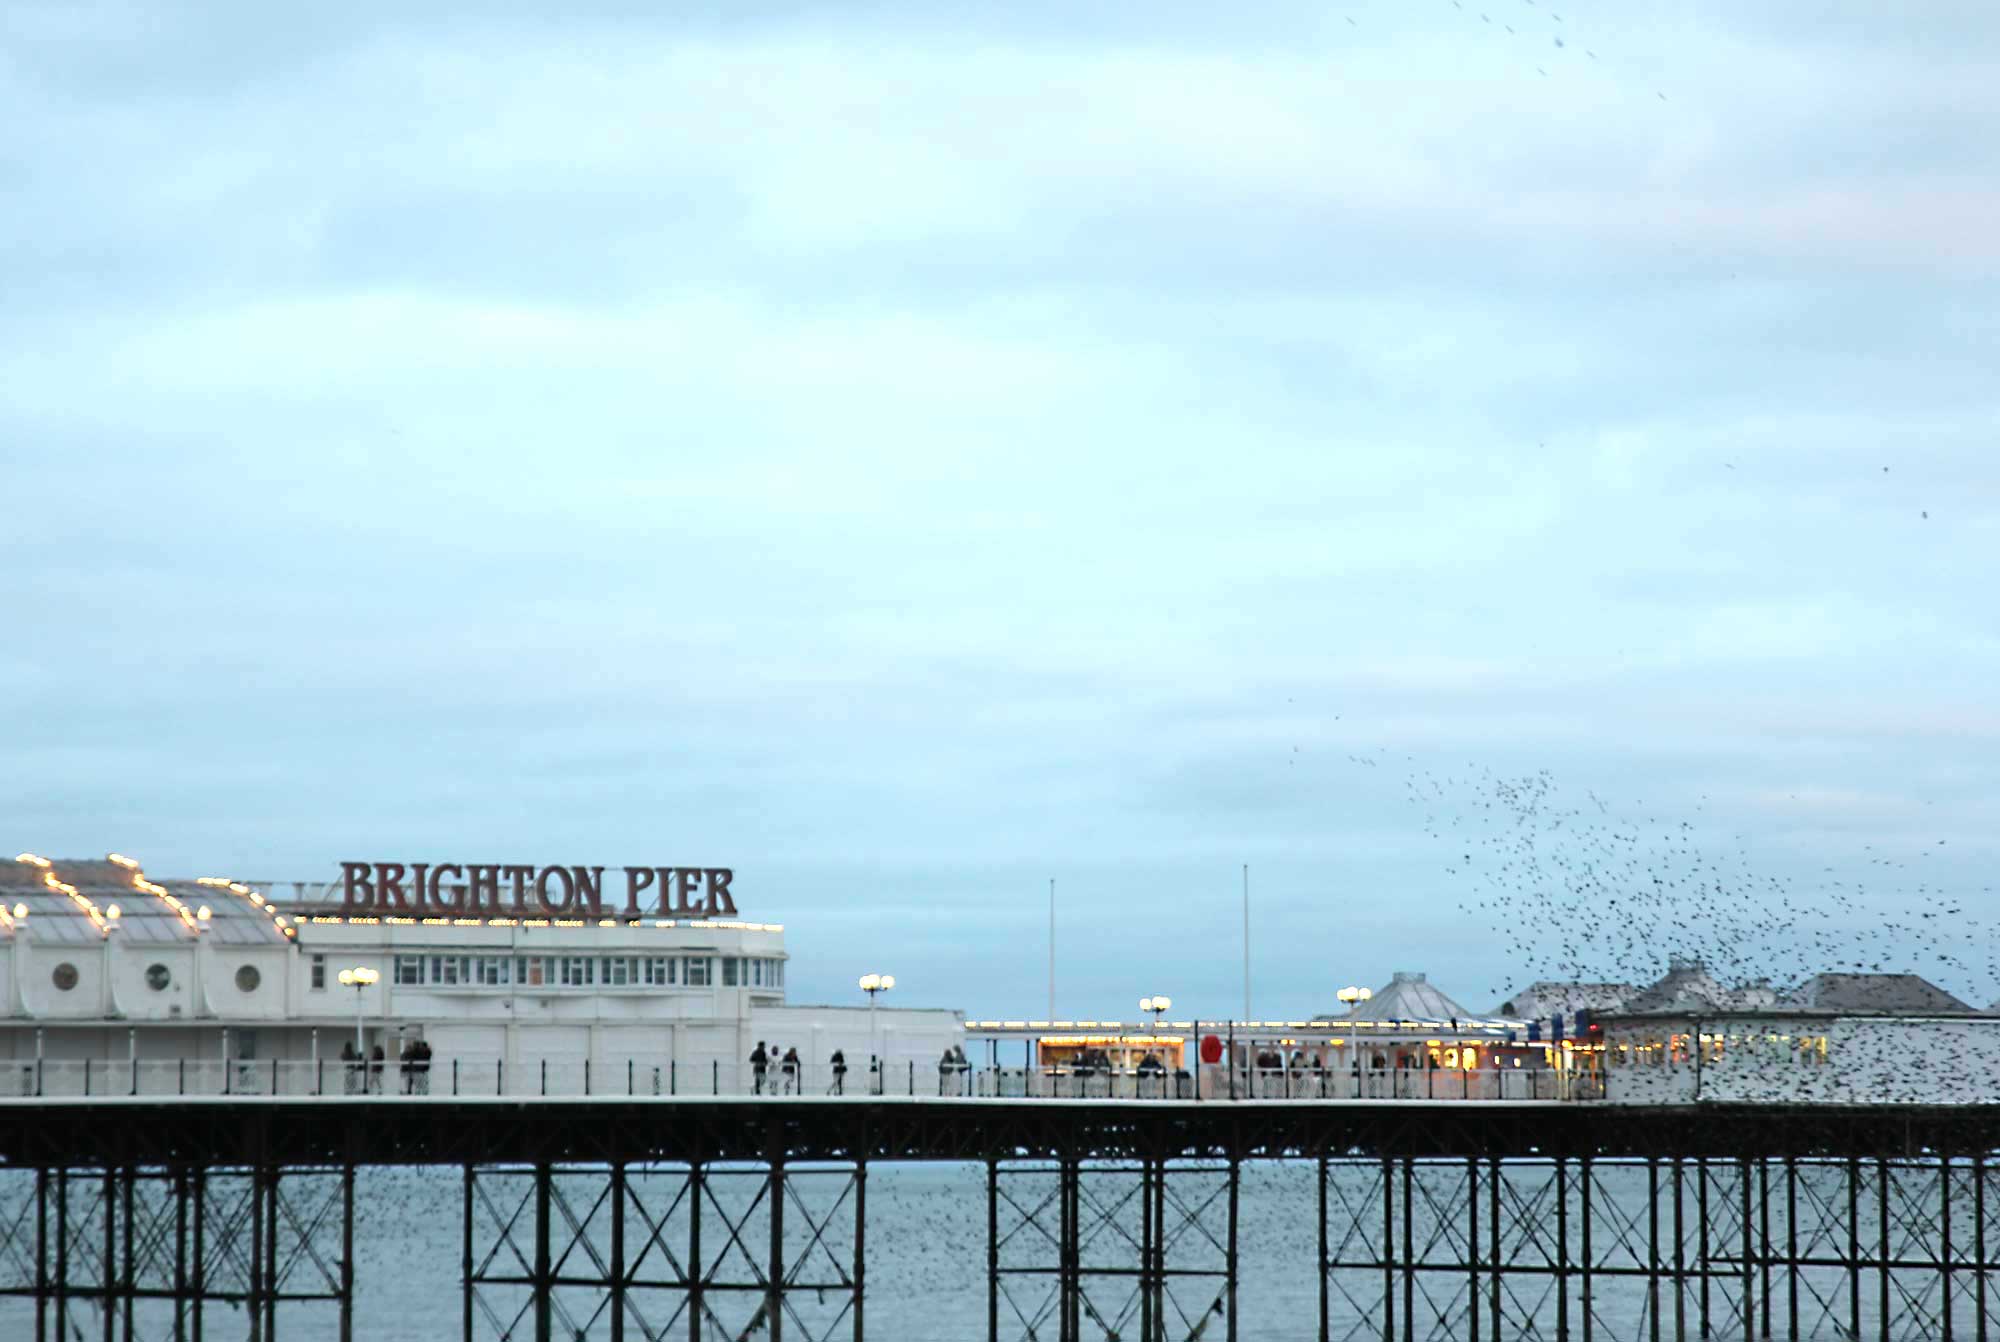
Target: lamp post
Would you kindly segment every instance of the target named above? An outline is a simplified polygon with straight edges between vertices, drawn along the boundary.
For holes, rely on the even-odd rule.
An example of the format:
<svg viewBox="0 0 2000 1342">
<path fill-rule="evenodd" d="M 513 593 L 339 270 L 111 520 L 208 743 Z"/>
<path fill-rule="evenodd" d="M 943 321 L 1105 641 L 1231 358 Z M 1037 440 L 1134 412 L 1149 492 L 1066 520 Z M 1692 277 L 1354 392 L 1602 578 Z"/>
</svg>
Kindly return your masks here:
<svg viewBox="0 0 2000 1342">
<path fill-rule="evenodd" d="M 1348 1006 L 1350 1013 L 1357 1008 L 1358 1004 L 1371 999 L 1373 995 L 1372 990 L 1365 987 L 1353 986 L 1349 986 L 1339 989 L 1336 995 L 1339 1000 Z"/>
<path fill-rule="evenodd" d="M 1160 1018 L 1171 1006 L 1171 999 L 1163 994 L 1141 998 L 1138 1005 L 1142 1012 L 1151 1013 L 1154 1018 L 1151 1029 L 1153 1034 L 1157 1036 L 1157 1028 Z"/>
<path fill-rule="evenodd" d="M 894 988 L 896 979 L 891 975 L 870 973 L 860 977 L 859 986 L 869 996 L 870 1012 L 869 1018 L 872 1083 L 878 1094 L 882 1087 L 883 1076 L 876 1038 L 876 999 L 878 995 Z"/>
<path fill-rule="evenodd" d="M 363 991 L 378 982 L 380 976 L 377 970 L 365 966 L 340 970 L 337 981 L 343 986 L 352 987 L 356 992 L 356 1051 L 365 1061 L 366 1053 L 363 1037 Z"/>
</svg>

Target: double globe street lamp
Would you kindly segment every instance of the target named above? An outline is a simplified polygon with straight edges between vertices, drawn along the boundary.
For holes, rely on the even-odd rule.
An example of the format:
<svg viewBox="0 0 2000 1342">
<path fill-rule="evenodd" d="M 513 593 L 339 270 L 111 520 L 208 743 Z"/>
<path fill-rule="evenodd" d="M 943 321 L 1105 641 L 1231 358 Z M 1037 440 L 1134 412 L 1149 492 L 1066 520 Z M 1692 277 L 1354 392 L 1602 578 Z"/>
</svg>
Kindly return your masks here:
<svg viewBox="0 0 2000 1342">
<path fill-rule="evenodd" d="M 878 995 L 894 988 L 896 980 L 893 975 L 869 973 L 860 977 L 858 986 L 869 996 L 870 1012 L 869 1023 L 870 1029 L 871 1081 L 878 1094 L 881 1088 L 882 1076 L 876 1037 L 876 999 Z"/>
<path fill-rule="evenodd" d="M 1172 1004 L 1169 996 L 1157 995 L 1140 998 L 1139 1007 L 1142 1012 L 1152 1014 L 1154 1018 L 1152 1027 L 1153 1033 L 1157 1034 L 1157 1028 L 1161 1016 L 1170 1009 Z"/>
<path fill-rule="evenodd" d="M 363 1040 L 363 991 L 378 982 L 380 977 L 379 971 L 366 967 L 356 967 L 341 970 L 337 977 L 341 986 L 352 987 L 356 993 L 356 1054 L 365 1058 L 366 1052 Z"/>
</svg>

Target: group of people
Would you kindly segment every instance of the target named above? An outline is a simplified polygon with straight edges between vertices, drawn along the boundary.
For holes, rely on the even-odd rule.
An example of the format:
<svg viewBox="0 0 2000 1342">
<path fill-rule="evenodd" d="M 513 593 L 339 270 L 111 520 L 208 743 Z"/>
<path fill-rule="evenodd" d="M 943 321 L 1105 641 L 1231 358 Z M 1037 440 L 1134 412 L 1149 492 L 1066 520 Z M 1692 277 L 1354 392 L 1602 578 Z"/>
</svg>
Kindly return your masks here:
<svg viewBox="0 0 2000 1342">
<path fill-rule="evenodd" d="M 970 1064 L 961 1044 L 952 1044 L 944 1050 L 938 1065 L 939 1083 L 939 1095 L 945 1095 L 952 1078 L 964 1076 L 970 1069 Z"/>
<path fill-rule="evenodd" d="M 771 1095 L 802 1093 L 803 1065 L 795 1046 L 780 1047 L 760 1040 L 747 1058 L 753 1072 L 753 1093 Z M 845 1079 L 849 1069 L 842 1049 L 835 1048 L 827 1060 L 830 1078 L 826 1094 L 845 1095 Z M 871 1054 L 869 1067 L 877 1082 L 875 1089 L 879 1093 L 880 1060 Z M 964 1053 L 960 1050 L 956 1054 L 957 1065 L 966 1066 Z M 777 1076 L 770 1075 L 775 1067 Z"/>
<path fill-rule="evenodd" d="M 771 1094 L 792 1094 L 798 1091 L 800 1077 L 801 1061 L 795 1047 L 786 1047 L 781 1055 L 776 1047 L 760 1040 L 749 1056 L 753 1073 L 755 1094 L 765 1094 L 768 1082 Z M 769 1079 L 770 1068 L 775 1063 L 778 1068 L 782 1082 L 782 1092 L 777 1081 Z M 844 1059 L 837 1051 L 835 1056 L 838 1072 L 845 1073 Z"/>
<path fill-rule="evenodd" d="M 384 1046 L 378 1041 L 365 1057 L 353 1041 L 343 1041 L 341 1059 L 344 1068 L 346 1092 L 350 1094 L 381 1093 L 386 1057 Z M 428 1094 L 430 1070 L 433 1055 L 431 1046 L 421 1037 L 405 1039 L 400 1051 L 399 1066 L 403 1094 Z"/>
<path fill-rule="evenodd" d="M 1108 1075 L 1117 1070 L 1108 1053 L 1103 1048 L 1086 1048 L 1079 1052 L 1069 1065 L 1070 1072 L 1077 1076 Z M 1148 1050 L 1133 1067 L 1136 1074 L 1143 1076 L 1163 1075 L 1167 1069 L 1165 1061 L 1156 1050 Z M 964 1057 L 961 1049 L 959 1056 L 961 1063 Z"/>
<path fill-rule="evenodd" d="M 1317 1072 L 1326 1070 L 1323 1057 L 1316 1053 L 1309 1059 L 1303 1050 L 1294 1050 L 1290 1056 L 1288 1069 L 1286 1057 L 1281 1050 L 1267 1048 L 1259 1051 L 1255 1057 L 1255 1065 L 1259 1070 L 1272 1072 L 1288 1070 L 1295 1074 L 1309 1070 Z"/>
<path fill-rule="evenodd" d="M 405 1042 L 400 1054 L 403 1094 L 429 1094 L 432 1048 L 425 1039 L 418 1037 Z"/>
</svg>

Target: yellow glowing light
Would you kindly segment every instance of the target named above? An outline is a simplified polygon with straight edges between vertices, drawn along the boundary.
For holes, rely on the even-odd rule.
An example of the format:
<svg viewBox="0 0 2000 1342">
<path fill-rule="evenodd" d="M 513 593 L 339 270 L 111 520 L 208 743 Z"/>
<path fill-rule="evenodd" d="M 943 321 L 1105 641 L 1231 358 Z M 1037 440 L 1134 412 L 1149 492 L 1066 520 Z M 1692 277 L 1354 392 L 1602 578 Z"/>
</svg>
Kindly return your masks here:
<svg viewBox="0 0 2000 1342">
<path fill-rule="evenodd" d="M 132 858 L 116 853 L 109 853 L 105 856 L 111 862 L 129 869 L 137 869 L 140 864 Z"/>
<path fill-rule="evenodd" d="M 24 852 L 16 856 L 16 862 L 29 864 L 45 870 L 52 865 L 49 860 L 29 852 Z"/>
</svg>

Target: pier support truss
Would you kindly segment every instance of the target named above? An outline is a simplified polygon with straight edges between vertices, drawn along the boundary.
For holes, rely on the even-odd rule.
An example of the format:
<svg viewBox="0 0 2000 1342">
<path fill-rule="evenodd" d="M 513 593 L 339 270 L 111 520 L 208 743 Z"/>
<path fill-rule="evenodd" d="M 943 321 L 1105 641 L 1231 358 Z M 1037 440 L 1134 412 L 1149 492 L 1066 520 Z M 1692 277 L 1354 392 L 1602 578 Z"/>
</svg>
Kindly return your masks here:
<svg viewBox="0 0 2000 1342">
<path fill-rule="evenodd" d="M 1088 1162 L 1065 1158 L 1048 1163 L 987 1163 L 989 1342 L 1016 1339 L 1038 1342 L 1191 1342 L 1198 1338 L 1234 1339 L 1239 1164 L 1146 1158 L 1136 1162 Z"/>
<path fill-rule="evenodd" d="M 1319 1162 L 1320 1338 L 1392 1341 L 1554 1339 L 1558 1342 L 1672 1342 L 1676 1339 L 1819 1338 L 1988 1342 L 2000 1332 L 2000 1179 L 1984 1159 L 1418 1158 L 1323 1158 Z"/>
<path fill-rule="evenodd" d="M 813 1342 L 862 1337 L 866 1164 L 793 1165 L 772 1163 L 465 1166 L 463 1189 L 463 1337 L 528 1342 L 591 1338 L 623 1342 Z"/>
<path fill-rule="evenodd" d="M 111 1167 L 17 1169 L 0 1173 L 0 1295 L 32 1299 L 36 1342 L 101 1339 L 105 1342 L 239 1338 L 270 1342 L 283 1324 L 303 1337 L 352 1337 L 353 1168 L 275 1167 Z"/>
</svg>

